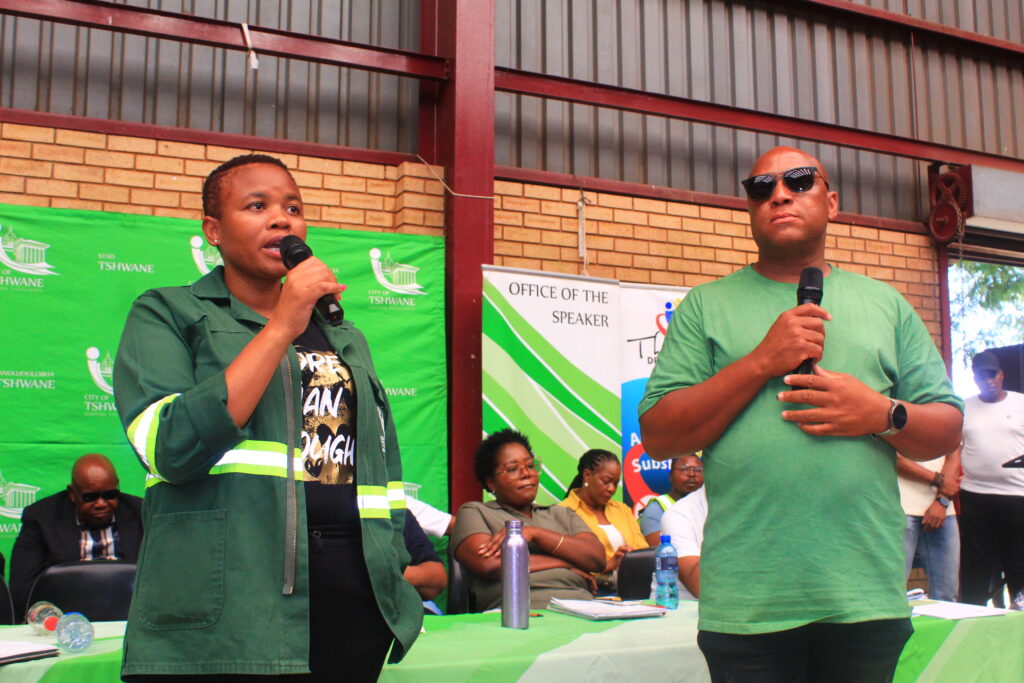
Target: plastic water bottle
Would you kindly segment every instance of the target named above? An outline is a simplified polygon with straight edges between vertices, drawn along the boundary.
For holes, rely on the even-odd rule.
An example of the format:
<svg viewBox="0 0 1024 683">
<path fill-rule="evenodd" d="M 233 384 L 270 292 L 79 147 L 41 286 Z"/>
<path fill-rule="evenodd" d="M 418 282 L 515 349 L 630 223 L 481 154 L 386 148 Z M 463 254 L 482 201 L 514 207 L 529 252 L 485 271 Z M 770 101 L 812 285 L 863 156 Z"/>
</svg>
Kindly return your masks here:
<svg viewBox="0 0 1024 683">
<path fill-rule="evenodd" d="M 93 641 L 95 633 L 93 626 L 85 616 L 78 612 L 72 612 L 64 615 L 59 620 L 56 627 L 56 635 L 57 645 L 66 652 L 76 653 L 81 652 L 88 648 Z"/>
<path fill-rule="evenodd" d="M 528 545 L 522 534 L 522 520 L 509 520 L 505 522 L 506 535 L 501 547 L 502 619 L 502 626 L 507 628 L 528 629 L 529 609 L 529 554 Z"/>
<path fill-rule="evenodd" d="M 677 553 L 670 541 L 670 535 L 663 534 L 660 538 L 661 542 L 655 553 L 655 576 L 657 585 L 656 594 L 656 601 L 658 605 L 671 610 L 678 609 L 679 595 L 677 582 L 678 572 L 678 558 Z"/>
<path fill-rule="evenodd" d="M 26 612 L 26 620 L 39 635 L 45 635 L 55 631 L 59 620 L 64 614 L 61 610 L 51 603 L 47 601 L 41 601 L 33 604 Z"/>
</svg>

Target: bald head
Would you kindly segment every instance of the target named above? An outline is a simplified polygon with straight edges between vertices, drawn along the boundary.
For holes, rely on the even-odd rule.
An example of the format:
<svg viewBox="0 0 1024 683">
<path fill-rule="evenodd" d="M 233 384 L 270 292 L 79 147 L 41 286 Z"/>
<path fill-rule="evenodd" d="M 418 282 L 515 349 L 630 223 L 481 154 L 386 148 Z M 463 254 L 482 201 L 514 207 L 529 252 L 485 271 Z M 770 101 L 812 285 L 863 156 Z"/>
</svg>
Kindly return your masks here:
<svg viewBox="0 0 1024 683">
<path fill-rule="evenodd" d="M 797 148 L 786 146 L 778 146 L 765 153 L 756 160 L 750 171 L 749 176 L 770 173 L 774 173 L 802 166 L 812 166 L 817 168 L 825 182 L 829 182 L 827 172 L 818 159 L 805 151 Z"/>
<path fill-rule="evenodd" d="M 114 466 L 106 456 L 96 453 L 82 455 L 74 464 L 72 470 L 72 480 L 69 489 L 69 495 L 75 507 L 79 521 L 92 528 L 102 528 L 110 525 L 117 508 L 119 492 L 119 481 Z"/>
<path fill-rule="evenodd" d="M 84 455 L 77 459 L 72 468 L 72 483 L 77 482 L 88 471 L 94 468 L 100 468 L 116 480 L 117 478 L 116 471 L 110 460 L 104 455 L 97 453 L 93 453 Z"/>
</svg>

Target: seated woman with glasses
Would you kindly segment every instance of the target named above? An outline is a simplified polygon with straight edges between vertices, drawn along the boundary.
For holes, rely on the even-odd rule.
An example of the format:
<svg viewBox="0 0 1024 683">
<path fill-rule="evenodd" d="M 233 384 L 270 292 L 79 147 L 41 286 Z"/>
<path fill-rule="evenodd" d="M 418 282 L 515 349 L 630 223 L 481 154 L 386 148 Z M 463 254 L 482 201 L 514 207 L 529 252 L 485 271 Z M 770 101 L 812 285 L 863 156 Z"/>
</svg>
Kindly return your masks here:
<svg viewBox="0 0 1024 683">
<path fill-rule="evenodd" d="M 535 458 L 527 438 L 516 430 L 506 429 L 492 434 L 479 445 L 474 456 L 474 466 L 477 480 L 496 497 L 494 501 L 465 503 L 458 511 L 451 541 L 455 557 L 468 570 L 470 591 L 475 609 L 481 611 L 499 607 L 501 602 L 501 564 L 500 553 L 506 521 L 514 519 L 523 521 L 522 533 L 530 547 L 530 591 L 532 608 L 545 608 L 552 597 L 591 599 L 595 584 L 590 574 L 604 570 L 605 557 L 601 544 L 583 521 L 572 510 L 555 506 L 539 506 L 534 503 L 538 489 L 540 461 Z"/>
<path fill-rule="evenodd" d="M 600 589 L 614 592 L 615 588 L 615 574 L 626 552 L 649 547 L 648 543 L 641 531 L 639 525 L 630 508 L 623 503 L 612 499 L 618 487 L 621 476 L 621 466 L 617 457 L 607 450 L 591 449 L 582 455 L 578 463 L 578 472 L 568 489 L 566 499 L 559 504 L 574 510 L 594 533 L 603 545 L 606 557 L 605 572 L 596 578 Z"/>
</svg>

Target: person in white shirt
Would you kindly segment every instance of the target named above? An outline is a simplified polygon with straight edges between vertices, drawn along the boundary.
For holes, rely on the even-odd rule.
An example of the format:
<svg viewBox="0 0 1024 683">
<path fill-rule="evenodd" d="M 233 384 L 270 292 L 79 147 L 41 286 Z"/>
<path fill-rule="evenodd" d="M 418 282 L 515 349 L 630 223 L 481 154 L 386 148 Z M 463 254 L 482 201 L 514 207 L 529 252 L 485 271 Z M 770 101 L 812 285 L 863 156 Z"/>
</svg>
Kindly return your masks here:
<svg viewBox="0 0 1024 683">
<path fill-rule="evenodd" d="M 676 502 L 665 511 L 661 521 L 662 534 L 668 534 L 678 556 L 680 598 L 694 600 L 699 597 L 700 570 L 699 565 L 704 525 L 707 515 L 707 502 L 704 486 Z"/>
<path fill-rule="evenodd" d="M 906 572 L 909 577 L 915 556 L 919 557 L 928 578 L 929 594 L 932 599 L 956 602 L 958 598 L 960 547 L 958 523 L 952 500 L 960 491 L 960 454 L 958 450 L 948 456 L 929 461 L 916 462 L 897 454 L 897 469 L 901 501 L 905 515 L 904 548 L 906 556 Z"/>
<path fill-rule="evenodd" d="M 980 391 L 979 395 L 967 399 L 963 431 L 962 460 L 964 474 L 961 486 L 961 585 L 963 602 L 982 605 L 988 602 L 993 566 L 1001 565 L 1012 598 L 1024 589 L 1024 468 L 1002 466 L 1024 453 L 1024 394 L 1003 390 L 1004 375 L 997 356 L 988 350 L 975 356 L 972 362 L 975 381 Z"/>
<path fill-rule="evenodd" d="M 416 517 L 417 521 L 427 535 L 437 539 L 450 534 L 454 525 L 454 516 L 417 499 L 410 496 L 406 496 L 407 509 Z"/>
</svg>

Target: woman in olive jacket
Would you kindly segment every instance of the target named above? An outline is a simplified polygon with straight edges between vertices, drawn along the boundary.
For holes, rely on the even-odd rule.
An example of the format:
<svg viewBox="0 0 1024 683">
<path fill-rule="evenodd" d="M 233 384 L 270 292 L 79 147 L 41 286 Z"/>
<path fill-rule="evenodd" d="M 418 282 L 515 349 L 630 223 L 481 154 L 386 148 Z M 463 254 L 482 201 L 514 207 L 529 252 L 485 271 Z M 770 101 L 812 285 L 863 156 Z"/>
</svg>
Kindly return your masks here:
<svg viewBox="0 0 1024 683">
<path fill-rule="evenodd" d="M 348 322 L 329 326 L 314 304 L 322 295 L 337 297 L 344 288 L 325 264 L 313 256 L 286 270 L 278 246 L 283 235 L 306 236 L 299 189 L 283 164 L 269 156 L 249 155 L 231 160 L 212 172 L 204 185 L 204 235 L 220 251 L 224 264 L 189 287 L 153 289 L 135 301 L 122 336 L 114 372 L 115 400 L 128 437 L 148 474 L 144 513 L 146 531 L 125 639 L 122 675 L 131 680 L 171 676 L 312 674 L 316 680 L 375 680 L 390 646 L 390 661 L 399 661 L 419 633 L 423 610 L 416 592 L 401 576 L 408 559 L 402 535 L 405 511 L 399 450 L 387 397 L 376 377 L 364 336 Z"/>
</svg>

